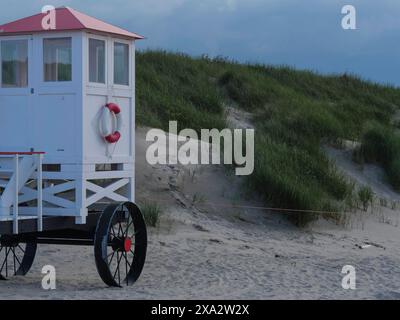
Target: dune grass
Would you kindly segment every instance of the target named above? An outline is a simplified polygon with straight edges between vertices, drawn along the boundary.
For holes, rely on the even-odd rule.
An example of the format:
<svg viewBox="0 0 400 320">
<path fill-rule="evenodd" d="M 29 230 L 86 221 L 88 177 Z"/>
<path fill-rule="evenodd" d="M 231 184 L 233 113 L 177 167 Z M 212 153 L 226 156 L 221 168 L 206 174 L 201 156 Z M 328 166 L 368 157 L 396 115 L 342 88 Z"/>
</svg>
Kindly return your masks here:
<svg viewBox="0 0 400 320">
<path fill-rule="evenodd" d="M 376 163 L 381 165 L 385 169 L 389 181 L 396 190 L 400 191 L 400 134 L 392 127 L 383 125 L 376 122 L 368 122 L 361 138 L 361 147 L 357 151 L 359 154 L 357 158 L 363 162 Z"/>
<path fill-rule="evenodd" d="M 156 203 L 149 202 L 145 201 L 147 202 L 142 203 L 140 207 L 145 221 L 147 225 L 153 227 L 157 227 L 159 223 L 161 214 L 162 214 L 162 210 L 160 206 Z"/>
<path fill-rule="evenodd" d="M 344 139 L 354 140 L 367 139 L 366 128 L 371 121 L 385 130 L 392 130 L 391 119 L 400 102 L 400 89 L 372 83 L 347 74 L 324 76 L 308 71 L 298 71 L 288 67 L 240 64 L 222 58 L 212 59 L 205 57 L 193 58 L 183 54 L 177 54 L 160 51 L 138 52 L 137 59 L 137 119 L 140 124 L 167 129 L 169 120 L 177 120 L 180 129 L 225 128 L 224 105 L 234 105 L 255 115 L 253 121 L 256 128 L 255 171 L 247 180 L 249 188 L 261 194 L 269 204 L 287 208 L 333 211 L 339 211 L 346 198 L 353 193 L 353 188 L 321 151 L 321 144 L 337 144 Z M 400 164 L 398 156 L 390 156 L 391 160 L 383 163 L 396 184 Z M 303 224 L 312 219 L 313 215 L 296 215 L 296 223 Z M 368 143 L 363 142 L 366 156 Z M 396 144 L 387 147 L 398 148 Z"/>
</svg>

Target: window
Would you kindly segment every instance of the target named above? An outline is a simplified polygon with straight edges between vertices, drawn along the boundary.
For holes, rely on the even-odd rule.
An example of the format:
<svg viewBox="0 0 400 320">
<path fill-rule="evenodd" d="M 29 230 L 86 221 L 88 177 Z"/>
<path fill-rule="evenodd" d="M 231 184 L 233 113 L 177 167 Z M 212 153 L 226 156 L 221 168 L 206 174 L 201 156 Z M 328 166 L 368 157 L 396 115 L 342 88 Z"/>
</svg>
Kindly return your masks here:
<svg viewBox="0 0 400 320">
<path fill-rule="evenodd" d="M 129 45 L 121 43 L 115 42 L 114 47 L 114 84 L 123 85 L 129 85 Z"/>
<path fill-rule="evenodd" d="M 1 42 L 1 59 L 2 77 L 1 82 L 3 88 L 16 88 L 27 87 L 28 83 L 28 40 L 6 40 Z"/>
<path fill-rule="evenodd" d="M 105 83 L 105 41 L 93 39 L 89 39 L 89 81 L 95 83 Z"/>
<path fill-rule="evenodd" d="M 44 81 L 48 82 L 61 81 L 72 81 L 72 42 L 71 38 L 52 38 L 50 39 L 44 39 L 43 45 L 44 73 Z"/>
</svg>

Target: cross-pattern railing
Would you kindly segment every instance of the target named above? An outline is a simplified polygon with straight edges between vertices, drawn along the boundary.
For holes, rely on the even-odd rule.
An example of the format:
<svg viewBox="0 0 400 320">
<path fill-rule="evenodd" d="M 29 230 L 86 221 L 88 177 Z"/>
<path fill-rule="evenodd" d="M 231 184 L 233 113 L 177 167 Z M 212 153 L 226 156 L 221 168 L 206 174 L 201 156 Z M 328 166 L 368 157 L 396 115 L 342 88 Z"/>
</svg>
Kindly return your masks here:
<svg viewBox="0 0 400 320">
<path fill-rule="evenodd" d="M 19 229 L 19 220 L 26 217 L 19 215 L 19 193 L 29 179 L 36 176 L 37 188 L 37 217 L 37 227 L 38 231 L 43 231 L 43 189 L 42 172 L 43 152 L 0 152 L 0 158 L 13 159 L 13 166 L 12 175 L 8 183 L 4 188 L 3 194 L 0 198 L 0 204 L 4 206 L 6 202 L 6 209 L 11 204 L 13 208 L 12 216 L 13 224 L 13 233 L 18 235 Z M 7 193 L 8 199 L 2 199 L 6 191 Z M 22 161 L 27 158 L 31 161 Z"/>
</svg>

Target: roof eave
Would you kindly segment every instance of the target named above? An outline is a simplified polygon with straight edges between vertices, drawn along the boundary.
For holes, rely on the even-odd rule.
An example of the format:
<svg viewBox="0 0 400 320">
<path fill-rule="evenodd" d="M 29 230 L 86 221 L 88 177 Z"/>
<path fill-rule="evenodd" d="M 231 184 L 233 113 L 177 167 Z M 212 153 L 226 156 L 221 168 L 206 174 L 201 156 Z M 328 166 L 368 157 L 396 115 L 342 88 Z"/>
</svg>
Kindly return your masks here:
<svg viewBox="0 0 400 320">
<path fill-rule="evenodd" d="M 132 40 L 142 40 L 146 39 L 146 38 L 140 35 L 127 35 L 116 33 L 101 31 L 95 29 L 83 28 L 81 29 L 70 29 L 48 30 L 40 30 L 30 31 L 8 32 L 0 32 L 0 37 L 3 36 L 14 36 L 29 35 L 41 33 L 71 32 L 88 31 L 89 31 L 95 34 L 110 35 L 112 35 L 116 37 L 121 38 Z"/>
</svg>

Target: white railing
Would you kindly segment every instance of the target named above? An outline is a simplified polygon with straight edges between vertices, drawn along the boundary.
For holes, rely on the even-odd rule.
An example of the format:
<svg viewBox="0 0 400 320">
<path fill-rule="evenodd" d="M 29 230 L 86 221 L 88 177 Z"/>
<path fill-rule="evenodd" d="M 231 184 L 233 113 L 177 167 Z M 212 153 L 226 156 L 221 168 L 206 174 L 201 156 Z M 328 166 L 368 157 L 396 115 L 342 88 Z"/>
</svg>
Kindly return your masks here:
<svg viewBox="0 0 400 320">
<path fill-rule="evenodd" d="M 33 176 L 36 170 L 37 192 L 37 218 L 37 227 L 38 231 L 43 231 L 43 187 L 42 172 L 43 152 L 0 152 L 0 157 L 13 158 L 13 174 L 9 181 L 9 182 L 13 181 L 14 183 L 12 192 L 13 194 L 12 200 L 13 212 L 13 234 L 19 234 L 19 220 L 24 217 L 19 215 L 19 195 L 21 188 L 23 188 L 26 182 Z M 32 161 L 26 166 L 22 166 L 22 173 L 21 170 L 21 163 L 20 159 L 26 157 L 31 157 Z"/>
</svg>

